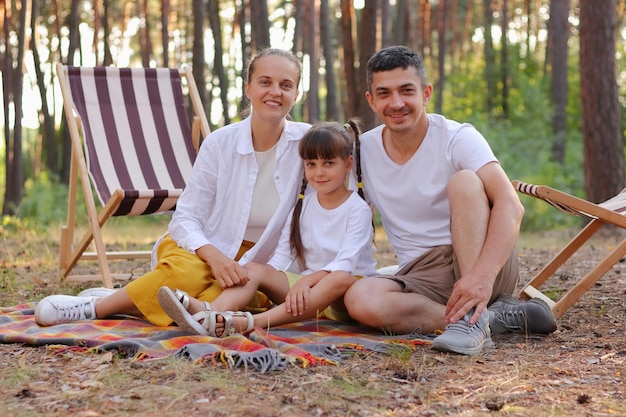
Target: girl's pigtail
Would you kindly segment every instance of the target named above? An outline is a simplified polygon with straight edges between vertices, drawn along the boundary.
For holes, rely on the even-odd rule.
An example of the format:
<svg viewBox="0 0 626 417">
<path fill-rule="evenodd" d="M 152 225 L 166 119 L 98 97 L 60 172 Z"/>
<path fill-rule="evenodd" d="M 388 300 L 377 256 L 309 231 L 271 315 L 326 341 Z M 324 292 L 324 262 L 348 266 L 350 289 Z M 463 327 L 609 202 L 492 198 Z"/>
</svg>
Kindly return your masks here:
<svg viewBox="0 0 626 417">
<path fill-rule="evenodd" d="M 357 182 L 357 191 L 360 197 L 364 200 L 366 200 L 364 194 L 362 176 L 361 162 L 360 151 L 361 144 L 360 139 L 360 135 L 361 131 L 358 125 L 354 119 L 351 119 L 343 126 L 347 129 L 352 131 L 352 135 L 354 139 L 354 158 L 356 170 Z M 375 232 L 375 224 L 372 218 L 372 227 Z"/>
<path fill-rule="evenodd" d="M 295 253 L 297 261 L 301 269 L 305 270 L 304 253 L 304 248 L 301 237 L 300 226 L 300 219 L 306 188 L 308 183 L 305 176 L 303 178 L 299 196 L 293 211 L 290 234 L 290 249 Z"/>
<path fill-rule="evenodd" d="M 354 159 L 356 167 L 357 185 L 357 191 L 361 198 L 365 199 L 363 188 L 362 175 L 361 165 L 360 150 L 360 129 L 355 119 L 350 119 L 344 126 L 347 130 L 352 132 L 353 140 L 354 138 L 354 146 L 355 152 Z"/>
</svg>

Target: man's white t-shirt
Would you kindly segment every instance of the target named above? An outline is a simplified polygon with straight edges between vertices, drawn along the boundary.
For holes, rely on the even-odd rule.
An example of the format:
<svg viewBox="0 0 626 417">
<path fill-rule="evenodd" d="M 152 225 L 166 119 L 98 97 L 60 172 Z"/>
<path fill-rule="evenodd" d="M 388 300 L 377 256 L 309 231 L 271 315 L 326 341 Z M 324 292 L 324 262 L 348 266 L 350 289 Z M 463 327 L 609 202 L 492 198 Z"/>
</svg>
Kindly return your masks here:
<svg viewBox="0 0 626 417">
<path fill-rule="evenodd" d="M 416 153 L 406 163 L 399 165 L 390 159 L 383 146 L 382 135 L 384 125 L 379 126 L 361 135 L 361 150 L 362 182 L 366 197 L 381 214 L 383 226 L 394 249 L 401 267 L 436 246 L 451 244 L 450 213 L 447 191 L 448 181 L 455 172 L 466 169 L 476 172 L 486 164 L 497 160 L 485 138 L 471 124 L 461 124 L 436 114 L 429 114 L 429 125 L 425 138 Z"/>
</svg>

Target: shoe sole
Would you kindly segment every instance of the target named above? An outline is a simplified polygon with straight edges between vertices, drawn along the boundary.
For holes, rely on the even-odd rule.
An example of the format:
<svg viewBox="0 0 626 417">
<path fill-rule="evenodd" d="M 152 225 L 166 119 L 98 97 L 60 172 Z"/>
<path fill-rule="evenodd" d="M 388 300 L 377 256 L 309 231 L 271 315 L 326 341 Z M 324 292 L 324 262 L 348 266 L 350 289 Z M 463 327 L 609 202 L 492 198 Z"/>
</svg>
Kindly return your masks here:
<svg viewBox="0 0 626 417">
<path fill-rule="evenodd" d="M 437 339 L 434 340 L 431 347 L 434 350 L 445 352 L 456 353 L 466 355 L 475 355 L 479 353 L 484 349 L 488 349 L 496 346 L 490 338 L 483 340 L 480 346 L 473 348 L 462 348 L 448 345 L 444 342 L 437 343 Z"/>
<path fill-rule="evenodd" d="M 89 297 L 104 298 L 115 293 L 117 290 L 113 289 L 101 288 L 92 288 L 81 291 L 78 295 L 77 293 L 77 297 Z"/>
<path fill-rule="evenodd" d="M 201 324 L 194 320 L 192 316 L 182 305 L 171 290 L 167 287 L 161 287 L 158 292 L 158 300 L 161 307 L 168 316 L 184 331 L 188 333 L 208 336 L 209 332 Z"/>
</svg>

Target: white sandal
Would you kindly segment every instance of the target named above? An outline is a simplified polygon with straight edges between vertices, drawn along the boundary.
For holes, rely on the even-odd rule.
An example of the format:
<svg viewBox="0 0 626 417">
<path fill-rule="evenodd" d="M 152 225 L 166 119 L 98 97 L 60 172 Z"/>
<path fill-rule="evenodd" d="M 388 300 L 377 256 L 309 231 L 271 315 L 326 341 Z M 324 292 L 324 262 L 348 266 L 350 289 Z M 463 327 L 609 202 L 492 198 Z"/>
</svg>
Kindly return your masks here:
<svg viewBox="0 0 626 417">
<path fill-rule="evenodd" d="M 252 313 L 240 311 L 226 311 L 222 312 L 212 311 L 208 311 L 207 316 L 202 324 L 203 327 L 208 331 L 208 335 L 214 337 L 222 338 L 239 333 L 243 333 L 253 329 L 254 327 L 254 321 Z M 237 332 L 233 323 L 233 317 L 246 317 L 247 321 L 247 327 L 241 332 Z M 217 317 L 222 315 L 224 327 L 223 331 L 219 337 L 216 333 Z"/>
<path fill-rule="evenodd" d="M 185 292 L 177 289 L 174 291 L 167 287 L 163 286 L 158 290 L 158 300 L 161 307 L 168 316 L 173 319 L 175 323 L 185 331 L 189 333 L 203 335 L 210 335 L 206 328 L 209 324 L 208 318 L 210 317 L 211 307 L 208 302 L 204 302 L 205 306 L 205 310 L 192 315 L 188 310 L 190 301 L 189 295 Z M 199 322 L 203 319 L 203 323 Z"/>
</svg>

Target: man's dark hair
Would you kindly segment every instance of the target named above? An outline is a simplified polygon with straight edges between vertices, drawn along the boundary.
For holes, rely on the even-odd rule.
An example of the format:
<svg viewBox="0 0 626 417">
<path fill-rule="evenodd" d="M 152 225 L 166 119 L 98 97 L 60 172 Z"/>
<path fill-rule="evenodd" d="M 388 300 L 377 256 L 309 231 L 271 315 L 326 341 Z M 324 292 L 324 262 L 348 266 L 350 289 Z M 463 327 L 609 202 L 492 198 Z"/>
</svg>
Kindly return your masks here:
<svg viewBox="0 0 626 417">
<path fill-rule="evenodd" d="M 423 59 L 421 55 L 406 46 L 397 45 L 384 48 L 375 53 L 368 61 L 366 69 L 366 79 L 368 91 L 371 91 L 372 77 L 373 73 L 378 72 L 389 71 L 398 68 L 406 69 L 410 67 L 415 68 L 423 87 L 427 85 L 427 77 Z"/>
</svg>

